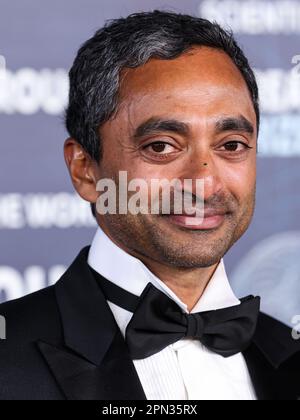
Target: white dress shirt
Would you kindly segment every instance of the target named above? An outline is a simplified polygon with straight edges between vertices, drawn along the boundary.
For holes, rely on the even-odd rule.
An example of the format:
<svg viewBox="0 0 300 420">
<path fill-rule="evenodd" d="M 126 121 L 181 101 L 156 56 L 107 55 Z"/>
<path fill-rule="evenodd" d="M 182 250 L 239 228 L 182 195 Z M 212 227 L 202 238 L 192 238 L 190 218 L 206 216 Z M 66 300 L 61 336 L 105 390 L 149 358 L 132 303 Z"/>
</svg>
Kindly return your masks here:
<svg viewBox="0 0 300 420">
<path fill-rule="evenodd" d="M 197 340 L 185 338 L 167 347 L 158 353 L 145 359 L 133 361 L 146 396 L 148 400 L 256 400 L 255 394 L 244 357 L 241 353 L 229 358 L 224 358 L 208 350 Z M 102 230 L 98 228 L 88 256 L 88 264 L 97 272 L 115 284 L 139 297 L 149 282 L 172 299 L 188 314 L 187 306 L 158 278 L 138 259 L 127 253 L 116 245 Z M 224 308 L 240 304 L 240 302 L 235 296 L 229 284 L 222 259 L 201 298 L 191 312 L 193 313 Z M 127 326 L 133 314 L 119 307 L 112 303 L 108 302 L 117 323 L 124 337 Z"/>
</svg>

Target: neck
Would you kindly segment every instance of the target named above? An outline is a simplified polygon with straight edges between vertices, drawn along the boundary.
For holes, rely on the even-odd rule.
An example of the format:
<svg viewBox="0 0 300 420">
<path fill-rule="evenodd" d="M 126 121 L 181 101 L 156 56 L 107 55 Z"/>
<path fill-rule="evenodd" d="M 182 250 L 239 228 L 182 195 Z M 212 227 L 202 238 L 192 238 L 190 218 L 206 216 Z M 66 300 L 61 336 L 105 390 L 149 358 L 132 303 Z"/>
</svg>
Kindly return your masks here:
<svg viewBox="0 0 300 420">
<path fill-rule="evenodd" d="M 191 269 L 181 268 L 164 265 L 156 261 L 141 256 L 139 258 L 155 276 L 165 283 L 182 302 L 187 305 L 189 313 L 194 308 L 202 296 L 218 265 L 218 263 L 210 267 Z"/>
</svg>

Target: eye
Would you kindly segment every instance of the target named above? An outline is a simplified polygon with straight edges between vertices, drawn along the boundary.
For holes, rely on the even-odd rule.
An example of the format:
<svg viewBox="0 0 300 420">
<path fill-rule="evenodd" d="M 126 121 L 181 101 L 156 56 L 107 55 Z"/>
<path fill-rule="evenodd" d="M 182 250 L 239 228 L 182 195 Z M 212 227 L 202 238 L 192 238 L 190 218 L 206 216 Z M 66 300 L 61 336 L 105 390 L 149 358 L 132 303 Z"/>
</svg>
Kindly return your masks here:
<svg viewBox="0 0 300 420">
<path fill-rule="evenodd" d="M 252 149 L 252 147 L 248 146 L 246 143 L 238 141 L 231 141 L 226 143 L 221 147 L 224 147 L 226 152 L 241 152 L 246 150 L 247 149 Z"/>
<path fill-rule="evenodd" d="M 154 154 L 165 155 L 171 153 L 175 150 L 175 147 L 169 144 L 170 143 L 160 142 L 155 142 L 143 147 L 144 150 L 149 150 Z"/>
</svg>

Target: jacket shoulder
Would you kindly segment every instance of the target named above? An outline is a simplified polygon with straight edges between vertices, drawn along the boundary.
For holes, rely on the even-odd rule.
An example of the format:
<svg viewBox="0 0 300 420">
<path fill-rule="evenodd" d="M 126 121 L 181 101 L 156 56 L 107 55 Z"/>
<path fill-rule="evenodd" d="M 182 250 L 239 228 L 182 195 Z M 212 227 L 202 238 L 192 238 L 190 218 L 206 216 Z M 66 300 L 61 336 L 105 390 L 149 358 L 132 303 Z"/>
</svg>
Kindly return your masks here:
<svg viewBox="0 0 300 420">
<path fill-rule="evenodd" d="M 0 305 L 0 314 L 6 325 L 6 341 L 14 342 L 17 340 L 31 340 L 36 337 L 37 338 L 48 337 L 53 325 L 57 328 L 59 324 L 59 314 L 55 296 L 54 285 L 18 299 L 7 302 Z"/>
<path fill-rule="evenodd" d="M 59 345 L 62 339 L 62 331 L 58 309 L 55 296 L 55 288 L 52 286 L 21 298 L 1 304 L 0 309 L 1 322 L 5 322 L 6 335 L 5 339 L 0 339 L 0 400 L 25 399 L 61 399 L 61 394 L 57 387 L 39 350 L 37 344 L 38 340 L 42 340 Z"/>
</svg>

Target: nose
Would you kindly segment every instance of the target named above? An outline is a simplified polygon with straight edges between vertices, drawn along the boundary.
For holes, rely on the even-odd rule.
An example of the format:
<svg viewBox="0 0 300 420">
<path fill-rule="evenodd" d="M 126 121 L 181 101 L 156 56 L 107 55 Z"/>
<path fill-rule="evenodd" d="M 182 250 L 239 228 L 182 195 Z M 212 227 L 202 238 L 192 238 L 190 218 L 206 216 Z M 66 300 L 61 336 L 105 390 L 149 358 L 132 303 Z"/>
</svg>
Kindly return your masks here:
<svg viewBox="0 0 300 420">
<path fill-rule="evenodd" d="M 190 157 L 188 163 L 186 163 L 184 168 L 182 172 L 182 176 L 181 180 L 184 181 L 184 179 L 193 179 L 193 193 L 196 194 L 196 180 L 201 180 L 203 187 L 203 195 L 202 199 L 207 200 L 212 196 L 219 193 L 223 190 L 223 184 L 219 168 L 218 168 L 217 164 L 211 155 L 210 150 L 206 151 L 202 149 L 203 150 L 194 151 Z"/>
</svg>

